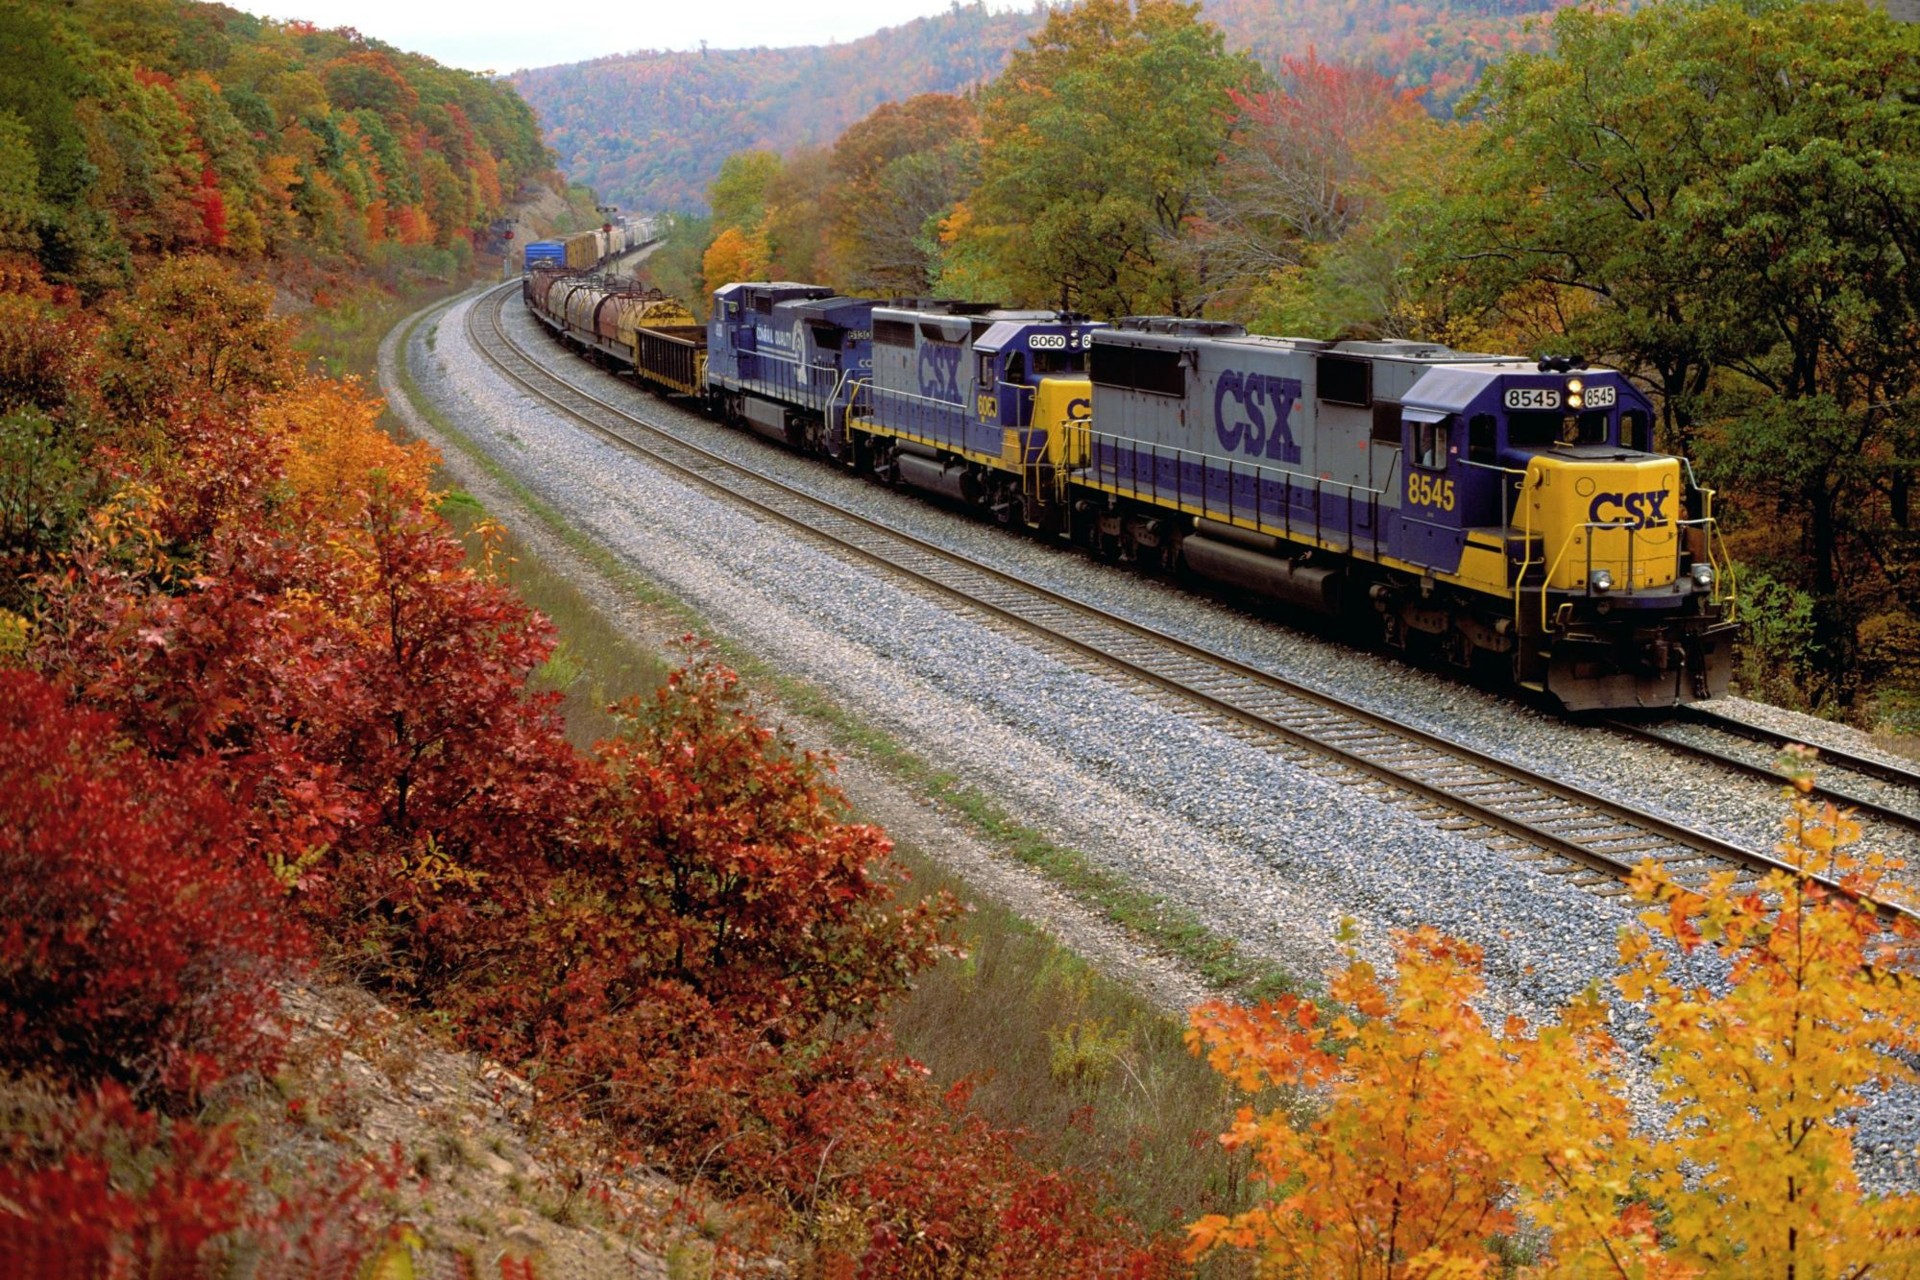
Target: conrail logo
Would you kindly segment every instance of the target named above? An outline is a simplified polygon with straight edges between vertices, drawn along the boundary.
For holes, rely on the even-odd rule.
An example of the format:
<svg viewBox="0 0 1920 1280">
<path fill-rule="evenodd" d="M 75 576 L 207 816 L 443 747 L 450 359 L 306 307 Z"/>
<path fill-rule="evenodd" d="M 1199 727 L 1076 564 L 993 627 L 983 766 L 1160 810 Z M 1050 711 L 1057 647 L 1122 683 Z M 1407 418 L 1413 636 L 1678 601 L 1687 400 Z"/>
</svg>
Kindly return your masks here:
<svg viewBox="0 0 1920 1280">
<path fill-rule="evenodd" d="M 1589 507 L 1589 520 L 1596 524 L 1625 524 L 1637 531 L 1666 523 L 1664 505 L 1670 495 L 1666 489 L 1630 493 L 1604 492 L 1595 495 Z"/>
</svg>

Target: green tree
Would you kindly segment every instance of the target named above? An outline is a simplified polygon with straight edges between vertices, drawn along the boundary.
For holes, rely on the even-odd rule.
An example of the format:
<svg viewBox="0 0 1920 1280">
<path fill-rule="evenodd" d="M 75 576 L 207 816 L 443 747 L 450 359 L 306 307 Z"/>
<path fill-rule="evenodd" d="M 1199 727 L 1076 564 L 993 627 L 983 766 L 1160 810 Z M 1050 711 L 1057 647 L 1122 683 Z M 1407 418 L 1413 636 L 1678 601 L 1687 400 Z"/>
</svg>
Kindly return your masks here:
<svg viewBox="0 0 1920 1280">
<path fill-rule="evenodd" d="M 1199 7 L 1166 0 L 1142 0 L 1136 12 L 1123 0 L 1090 0 L 1085 5 L 1053 11 L 1045 28 L 1017 53 L 983 98 L 980 186 L 950 225 L 962 266 L 954 276 L 976 291 L 1003 291 L 1020 301 L 1112 314 L 1149 310 L 1187 313 L 1198 306 L 1203 266 L 1191 247 L 1191 226 L 1228 133 L 1229 92 L 1256 88 L 1263 74 L 1249 57 L 1226 54 L 1222 32 L 1199 19 Z"/>
<path fill-rule="evenodd" d="M 1818 599 L 1822 647 L 1846 666 L 1860 616 L 1890 584 L 1873 566 L 1908 560 L 1906 493 L 1915 446 L 1913 338 L 1920 329 L 1920 45 L 1913 27 L 1857 4 L 1799 4 L 1781 0 L 1692 0 L 1620 13 L 1569 8 L 1555 18 L 1551 53 L 1515 56 L 1492 70 L 1476 98 L 1488 128 L 1424 257 L 1446 307 L 1489 310 L 1545 345 L 1596 354 L 1644 376 L 1660 397 L 1670 446 L 1702 453 L 1711 473 L 1755 518 L 1792 529 L 1791 549 L 1775 546 Z"/>
<path fill-rule="evenodd" d="M 770 185 L 781 175 L 782 163 L 778 155 L 769 151 L 744 151 L 728 156 L 709 188 L 712 227 L 717 233 L 731 226 L 749 234 L 759 227 L 766 211 Z"/>
<path fill-rule="evenodd" d="M 43 215 L 39 193 L 39 166 L 26 125 L 12 112 L 0 111 L 0 252 L 36 253 L 40 244 L 36 228 Z"/>
</svg>

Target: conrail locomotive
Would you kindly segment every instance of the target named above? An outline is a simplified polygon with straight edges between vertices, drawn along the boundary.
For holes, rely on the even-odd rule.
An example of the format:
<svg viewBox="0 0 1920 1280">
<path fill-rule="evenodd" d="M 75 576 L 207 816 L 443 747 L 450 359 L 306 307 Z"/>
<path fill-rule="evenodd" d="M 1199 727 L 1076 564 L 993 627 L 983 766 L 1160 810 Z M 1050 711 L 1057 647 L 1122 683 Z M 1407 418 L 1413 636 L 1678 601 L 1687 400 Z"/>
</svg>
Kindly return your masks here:
<svg viewBox="0 0 1920 1280">
<path fill-rule="evenodd" d="M 1673 706 L 1725 693 L 1734 604 L 1708 491 L 1696 483 L 1687 460 L 1653 449 L 1653 405 L 1622 373 L 1569 360 L 1501 357 L 1406 341 L 1336 342 L 1252 335 L 1236 324 L 1165 317 L 1128 317 L 1108 324 L 1079 315 L 951 302 L 879 302 L 808 284 L 745 281 L 716 289 L 705 326 L 674 301 L 612 278 L 537 266 L 524 279 L 525 302 L 546 327 L 653 386 L 813 456 L 970 507 L 1002 525 L 1076 543 L 1098 557 L 1204 580 L 1297 610 L 1361 620 L 1390 646 L 1500 675 L 1573 711 Z"/>
</svg>

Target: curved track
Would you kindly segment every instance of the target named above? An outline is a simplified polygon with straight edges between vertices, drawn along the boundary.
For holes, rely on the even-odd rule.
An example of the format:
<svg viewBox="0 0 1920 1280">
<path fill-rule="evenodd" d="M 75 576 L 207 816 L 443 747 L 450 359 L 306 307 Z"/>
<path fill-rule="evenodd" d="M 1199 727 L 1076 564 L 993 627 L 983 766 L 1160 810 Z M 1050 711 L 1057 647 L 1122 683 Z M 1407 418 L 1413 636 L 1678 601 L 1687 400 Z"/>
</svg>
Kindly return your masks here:
<svg viewBox="0 0 1920 1280">
<path fill-rule="evenodd" d="M 1302 766 L 1346 773 L 1387 795 L 1400 795 L 1438 825 L 1483 839 L 1488 846 L 1603 892 L 1619 892 L 1638 864 L 1650 858 L 1666 864 L 1681 881 L 1697 882 L 1731 865 L 1748 878 L 1791 867 L 1766 855 L 1516 766 L 1093 607 L 875 522 L 694 445 L 551 372 L 507 336 L 500 313 L 517 286 L 506 286 L 477 298 L 467 314 L 468 333 L 475 349 L 506 378 L 590 430 L 683 478 L 847 555 L 881 566 L 921 590 L 977 614 L 990 626 L 1019 631 L 1069 653 L 1082 668 L 1172 696 L 1246 740 L 1263 741 Z M 1883 915 L 1920 919 L 1902 905 L 1875 903 Z"/>
</svg>

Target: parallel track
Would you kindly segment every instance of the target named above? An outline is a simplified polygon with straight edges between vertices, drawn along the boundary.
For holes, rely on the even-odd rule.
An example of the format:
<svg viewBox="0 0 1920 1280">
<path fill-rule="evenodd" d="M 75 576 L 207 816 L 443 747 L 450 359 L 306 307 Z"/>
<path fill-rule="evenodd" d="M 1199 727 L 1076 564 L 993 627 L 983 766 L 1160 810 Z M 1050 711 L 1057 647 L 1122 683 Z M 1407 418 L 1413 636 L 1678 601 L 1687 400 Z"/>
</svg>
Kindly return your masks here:
<svg viewBox="0 0 1920 1280">
<path fill-rule="evenodd" d="M 1731 864 L 1747 878 L 1792 868 L 1772 857 L 1548 778 L 1127 620 L 887 527 L 687 442 L 550 372 L 509 338 L 500 319 L 512 286 L 478 298 L 468 312 L 467 329 L 475 347 L 504 377 L 609 441 L 845 555 L 877 564 L 944 600 L 1072 652 L 1090 668 L 1168 693 L 1218 720 L 1244 740 L 1271 743 L 1298 759 L 1325 761 L 1410 797 L 1440 826 L 1480 838 L 1492 847 L 1588 886 L 1616 893 L 1641 861 L 1655 858 L 1684 881 L 1697 882 Z M 1876 902 L 1881 914 L 1920 921 L 1907 907 Z"/>
<path fill-rule="evenodd" d="M 1920 834 L 1920 774 L 1827 745 L 1815 745 L 1818 752 L 1817 792 L 1837 805 L 1857 811 L 1859 815 L 1911 834 Z M 1660 731 L 1661 725 L 1616 720 L 1608 723 L 1614 731 L 1678 755 L 1705 760 L 1728 771 L 1755 778 L 1783 782 L 1783 775 L 1770 763 L 1762 763 L 1692 741 L 1672 737 Z M 1774 755 L 1799 740 L 1742 722 L 1705 707 L 1687 706 L 1670 711 L 1667 723 L 1697 725 L 1764 746 Z M 1836 782 L 1830 769 L 1838 769 L 1909 791 L 1905 804 L 1891 803 Z"/>
</svg>

